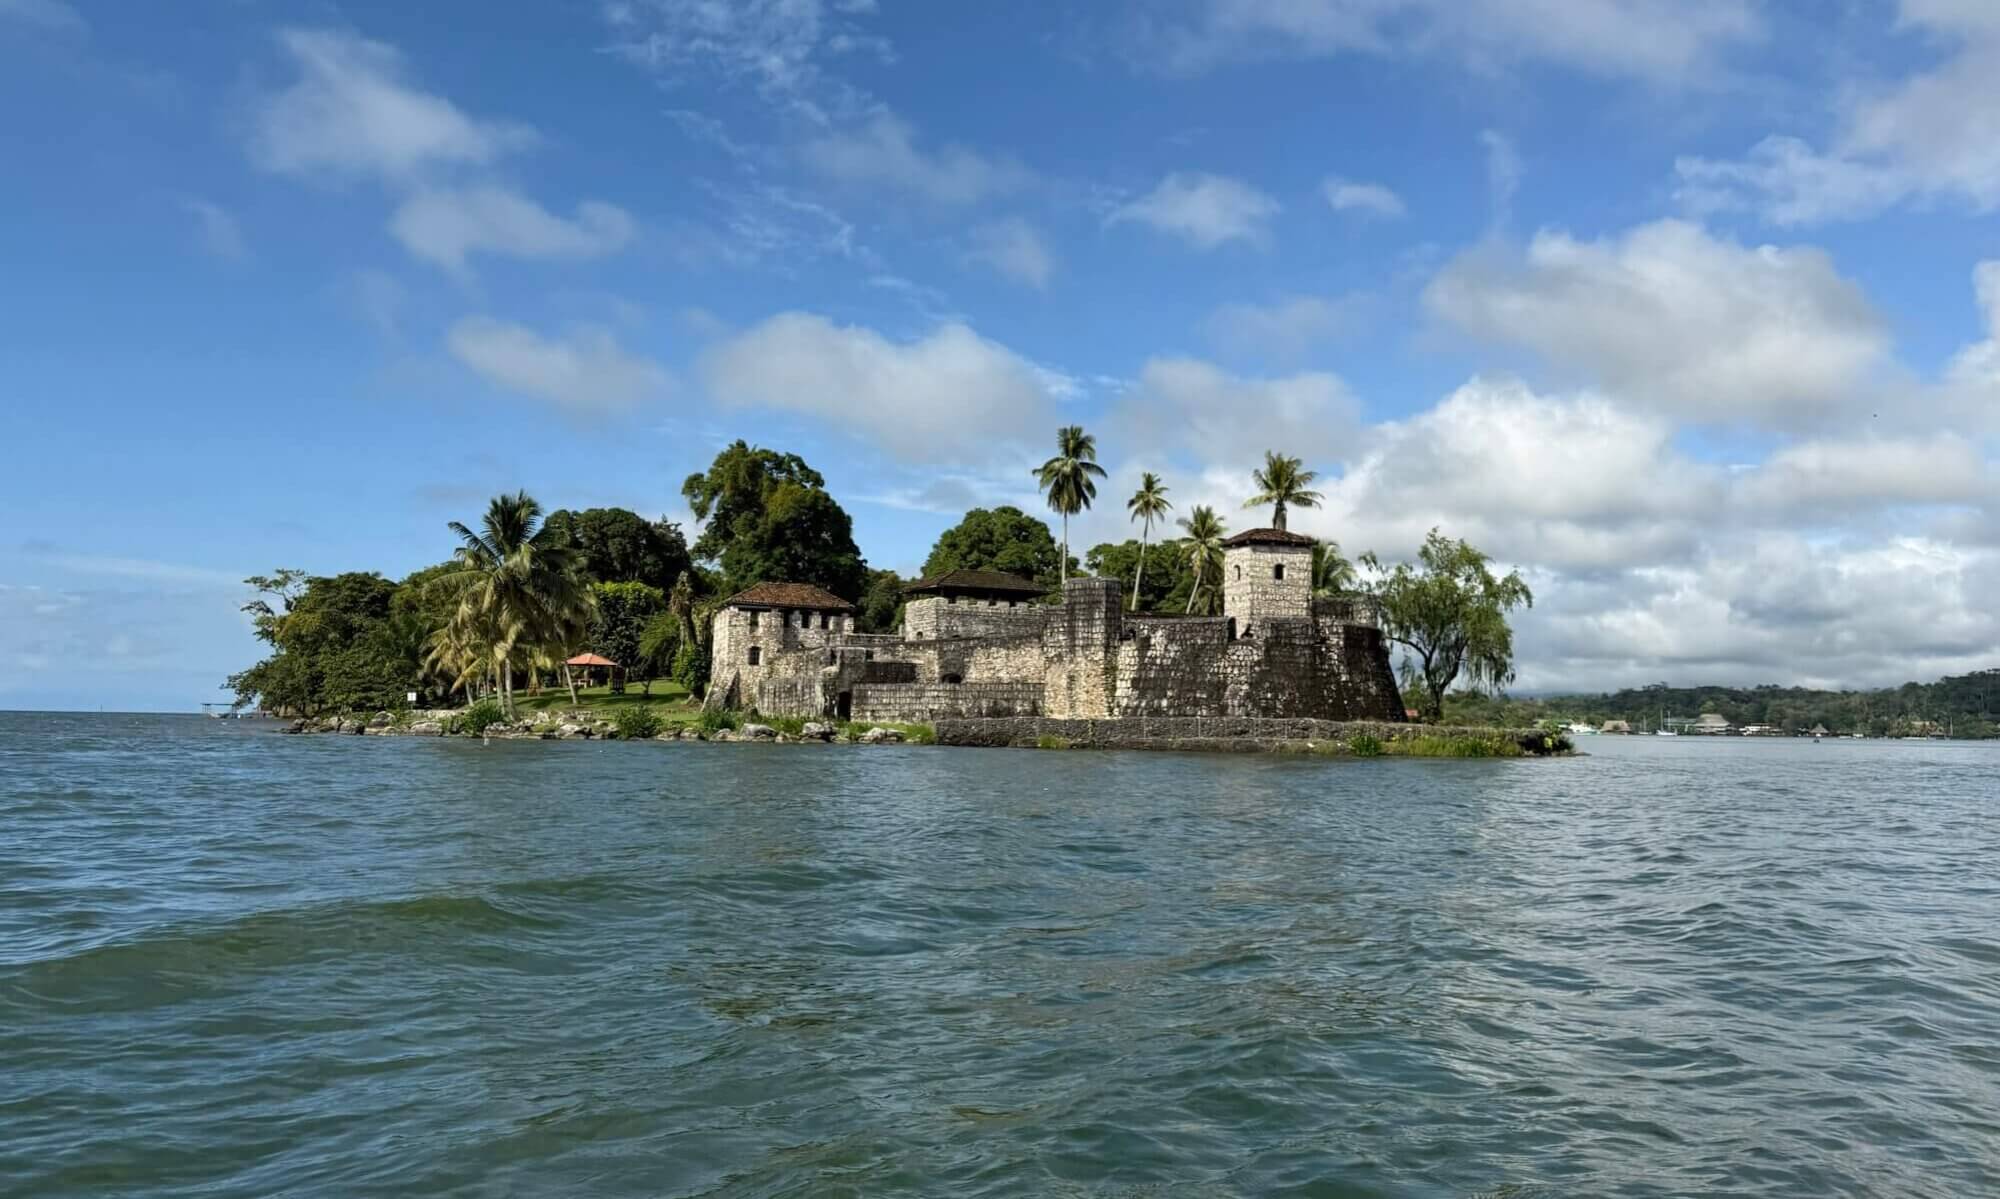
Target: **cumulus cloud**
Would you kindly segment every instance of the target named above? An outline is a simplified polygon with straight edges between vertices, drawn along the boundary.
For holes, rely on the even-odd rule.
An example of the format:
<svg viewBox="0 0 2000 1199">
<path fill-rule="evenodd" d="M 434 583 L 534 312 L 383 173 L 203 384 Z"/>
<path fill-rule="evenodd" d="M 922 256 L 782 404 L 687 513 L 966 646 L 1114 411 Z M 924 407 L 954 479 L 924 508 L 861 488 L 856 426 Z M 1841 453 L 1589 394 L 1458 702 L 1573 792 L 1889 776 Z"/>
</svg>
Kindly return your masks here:
<svg viewBox="0 0 2000 1199">
<path fill-rule="evenodd" d="M 1634 78 L 1665 86 L 1680 86 L 1715 75 L 1728 51 L 1757 40 L 1765 33 L 1753 0 L 1381 0 L 1193 0 L 1165 19 L 1154 6 L 1143 7 L 1125 24 L 1123 40 L 1128 55 L 1143 66 L 1173 74 L 1197 73 L 1235 62 L 1361 54 L 1380 56 L 1444 56 L 1483 71 L 1524 63 L 1555 65 L 1606 78 Z"/>
<path fill-rule="evenodd" d="M 1334 211 L 1383 218 L 1400 218 L 1406 214 L 1406 208 L 1401 198 L 1392 190 L 1382 184 L 1355 182 L 1332 176 L 1322 182 L 1322 193 Z"/>
<path fill-rule="evenodd" d="M 801 150 L 805 164 L 824 177 L 839 183 L 856 186 L 878 186 L 942 205 L 967 205 L 1022 186 L 1031 176 L 1026 169 L 1010 161 L 990 158 L 953 144 L 928 152 L 917 147 L 910 124 L 885 111 L 878 111 L 859 127 L 832 132 L 808 141 Z"/>
<path fill-rule="evenodd" d="M 1794 136 L 1768 136 L 1737 161 L 1685 156 L 1676 162 L 1682 201 L 1696 211 L 1751 209 L 1777 225 L 1793 225 L 1869 217 L 1903 202 L 1949 202 L 1983 213 L 2000 208 L 2000 121 L 1991 102 L 1992 81 L 2000 70 L 2000 8 L 1975 0 L 1903 0 L 1900 25 L 1948 39 L 1956 47 L 1939 65 L 1910 74 L 1888 90 L 1856 90 L 1846 94 L 1835 107 L 1836 133 L 1824 150 Z"/>
<path fill-rule="evenodd" d="M 430 168 L 449 165 L 484 165 L 534 141 L 534 132 L 523 125 L 474 119 L 445 98 L 409 83 L 403 57 L 391 46 L 344 32 L 294 29 L 279 34 L 279 42 L 300 74 L 291 87 L 263 99 L 254 114 L 250 148 L 254 161 L 271 172 L 407 180 Z"/>
<path fill-rule="evenodd" d="M 1224 176 L 1195 172 L 1176 172 L 1165 176 L 1152 192 L 1118 207 L 1109 218 L 1110 223 L 1136 222 L 1180 238 L 1205 251 L 1235 240 L 1261 246 L 1268 243 L 1268 225 L 1281 208 L 1275 199 L 1243 181 Z"/>
<path fill-rule="evenodd" d="M 1176 452 L 1197 462 L 1246 471 L 1274 448 L 1315 457 L 1333 454 L 1350 439 L 1358 421 L 1358 405 L 1344 381 L 1329 372 L 1309 372 L 1273 377 L 1243 377 L 1193 358 L 1156 358 L 1146 363 L 1139 376 L 1109 415 L 1116 442 L 1140 448 Z"/>
<path fill-rule="evenodd" d="M 1888 505 L 1953 505 L 1995 500 L 1997 488 L 1989 466 L 1974 443 L 1955 433 L 1941 432 L 1933 435 L 1811 440 L 1782 446 L 1739 480 L 1734 499 L 1738 505 L 1802 515 L 1840 516 L 1857 509 Z"/>
<path fill-rule="evenodd" d="M 1237 353 L 1261 353 L 1288 360 L 1302 358 L 1354 332 L 1369 306 L 1368 298 L 1354 294 L 1333 299 L 1295 294 L 1264 305 L 1237 301 L 1219 306 L 1205 322 L 1205 333 L 1220 347 Z"/>
<path fill-rule="evenodd" d="M 865 327 L 838 325 L 815 313 L 791 312 L 777 315 L 715 346 L 703 356 L 702 374 L 712 395 L 728 405 L 796 413 L 828 421 L 867 436 L 897 457 L 916 462 L 987 460 L 1053 424 L 1053 406 L 1043 374 L 1030 361 L 958 323 L 946 323 L 915 341 L 896 341 Z"/>
<path fill-rule="evenodd" d="M 490 184 L 461 188 L 425 188 L 409 196 L 396 211 L 389 225 L 394 236 L 414 255 L 453 269 L 463 269 L 469 255 L 483 253 L 530 259 L 584 259 L 602 256 L 622 248 L 634 237 L 635 223 L 624 210 L 606 203 L 588 200 L 579 205 L 574 218 L 562 218 L 506 187 Z"/>
<path fill-rule="evenodd" d="M 670 383 L 668 373 L 655 362 L 622 349 L 611 332 L 583 327 L 553 339 L 523 326 L 485 318 L 467 318 L 452 326 L 447 339 L 448 349 L 457 360 L 501 388 L 547 401 L 575 413 L 603 413 L 627 410 L 664 391 Z"/>
<path fill-rule="evenodd" d="M 982 225 L 971 232 L 972 247 L 968 255 L 969 260 L 986 265 L 1008 279 L 1040 289 L 1045 288 L 1055 269 L 1055 256 L 1040 233 L 1029 223 L 1018 217 Z"/>
<path fill-rule="evenodd" d="M 1560 231 L 1541 231 L 1522 252 L 1486 247 L 1456 258 L 1428 285 L 1424 301 L 1433 314 L 1477 338 L 1531 351 L 1557 368 L 1692 421 L 1789 429 L 1817 427 L 1854 410 L 1864 384 L 1889 362 L 1890 333 L 1859 287 L 1837 272 L 1829 255 L 1812 247 L 1741 246 L 1688 223 L 1668 220 L 1638 227 L 1619 237 L 1584 242 Z"/>
</svg>

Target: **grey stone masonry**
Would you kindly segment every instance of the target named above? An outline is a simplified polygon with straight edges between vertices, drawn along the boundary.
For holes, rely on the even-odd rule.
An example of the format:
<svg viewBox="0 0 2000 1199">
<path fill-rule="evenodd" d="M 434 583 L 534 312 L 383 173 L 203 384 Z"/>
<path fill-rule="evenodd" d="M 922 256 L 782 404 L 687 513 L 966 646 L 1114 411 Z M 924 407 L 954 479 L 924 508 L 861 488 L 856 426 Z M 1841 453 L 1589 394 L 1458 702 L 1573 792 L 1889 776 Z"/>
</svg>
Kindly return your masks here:
<svg viewBox="0 0 2000 1199">
<path fill-rule="evenodd" d="M 1310 618 L 1313 614 L 1312 579 L 1313 547 L 1257 543 L 1226 548 L 1223 567 L 1225 597 L 1224 614 L 1237 620 L 1240 627 L 1268 619 Z"/>
</svg>

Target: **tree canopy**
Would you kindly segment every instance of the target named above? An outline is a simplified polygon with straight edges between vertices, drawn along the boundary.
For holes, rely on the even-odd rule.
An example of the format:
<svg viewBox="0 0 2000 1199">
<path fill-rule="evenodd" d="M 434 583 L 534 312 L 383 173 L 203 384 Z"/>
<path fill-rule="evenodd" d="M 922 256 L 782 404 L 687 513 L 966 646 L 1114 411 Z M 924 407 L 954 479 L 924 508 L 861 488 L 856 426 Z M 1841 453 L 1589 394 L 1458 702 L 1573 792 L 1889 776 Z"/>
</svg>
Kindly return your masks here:
<svg viewBox="0 0 2000 1199">
<path fill-rule="evenodd" d="M 1462 674 L 1474 690 L 1496 690 L 1514 679 L 1513 640 L 1505 614 L 1520 606 L 1532 606 L 1533 595 L 1517 571 L 1496 578 L 1486 555 L 1465 541 L 1448 538 L 1433 528 L 1419 552 L 1419 565 L 1401 563 L 1386 571 L 1372 552 L 1360 559 L 1376 575 L 1371 588 L 1380 605 L 1385 636 L 1407 649 L 1403 662 L 1404 688 L 1421 692 L 1422 713 L 1429 719 L 1441 719 L 1445 695 Z"/>
<path fill-rule="evenodd" d="M 1060 551 L 1046 523 L 1011 506 L 972 510 L 962 518 L 961 522 L 939 535 L 922 569 L 927 578 L 958 569 L 994 570 L 1015 574 L 1051 586 L 1059 584 L 1062 570 Z"/>
<path fill-rule="evenodd" d="M 578 554 L 580 572 L 592 582 L 640 582 L 665 592 L 693 564 L 681 526 L 664 518 L 650 521 L 624 508 L 594 508 L 577 511 L 562 509 L 551 513 L 543 524 L 552 536 L 565 538 Z"/>
<path fill-rule="evenodd" d="M 822 477 L 797 456 L 753 447 L 739 440 L 719 453 L 708 471 L 689 476 L 682 490 L 697 518 L 707 522 L 693 549 L 694 556 L 720 567 L 724 592 L 733 592 L 767 580 L 812 583 L 850 601 L 861 597 L 868 571 L 853 537 L 851 518 L 825 489 Z"/>
<path fill-rule="evenodd" d="M 1070 564 L 1068 527 L 1070 517 L 1089 508 L 1096 497 L 1096 478 L 1105 477 L 1106 472 L 1096 461 L 1097 454 L 1094 436 L 1087 434 L 1081 426 L 1071 425 L 1057 430 L 1057 452 L 1034 472 L 1050 508 L 1062 517 L 1062 528 L 1059 578 L 1066 578 Z"/>
<path fill-rule="evenodd" d="M 1183 547 L 1175 541 L 1145 545 L 1143 549 L 1144 571 L 1135 581 L 1139 584 L 1135 600 L 1131 588 L 1124 591 L 1131 611 L 1184 613 L 1193 587 L 1193 574 Z M 1091 548 L 1084 557 L 1084 565 L 1095 575 L 1123 580 L 1137 576 L 1142 550 L 1140 538 L 1116 543 L 1101 543 Z"/>
<path fill-rule="evenodd" d="M 323 711 L 372 710 L 401 704 L 417 677 L 417 661 L 391 622 L 391 603 L 398 587 L 373 571 L 309 577 L 299 570 L 282 570 L 247 580 L 260 594 L 243 609 L 252 615 L 256 635 L 272 647 L 273 655 L 228 680 L 241 705 L 257 702 L 269 710 L 309 716 Z"/>
<path fill-rule="evenodd" d="M 1259 492 L 1246 502 L 1245 508 L 1253 508 L 1268 504 L 1273 506 L 1272 528 L 1286 530 L 1288 509 L 1317 507 L 1323 497 L 1319 491 L 1310 490 L 1310 486 L 1317 478 L 1317 472 L 1304 469 L 1301 458 L 1267 450 L 1264 465 L 1253 472 L 1253 481 Z"/>
</svg>

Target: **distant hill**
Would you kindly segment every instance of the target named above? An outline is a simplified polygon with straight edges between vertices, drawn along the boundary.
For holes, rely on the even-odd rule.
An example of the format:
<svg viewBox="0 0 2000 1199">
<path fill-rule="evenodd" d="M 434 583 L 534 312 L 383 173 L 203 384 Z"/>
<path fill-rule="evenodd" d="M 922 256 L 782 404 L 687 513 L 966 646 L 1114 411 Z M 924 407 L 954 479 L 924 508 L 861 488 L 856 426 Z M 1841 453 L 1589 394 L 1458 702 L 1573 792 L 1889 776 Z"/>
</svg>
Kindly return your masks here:
<svg viewBox="0 0 2000 1199">
<path fill-rule="evenodd" d="M 1608 720 L 1627 720 L 1635 730 L 1655 728 L 1662 716 L 1690 718 L 1708 712 L 1718 713 L 1737 725 L 1768 724 L 1789 732 L 1803 732 L 1821 724 L 1835 734 L 1862 733 L 1876 736 L 1919 735 L 1934 727 L 1964 738 L 2000 738 L 2000 669 L 1989 669 L 1962 676 L 1949 676 L 1932 683 L 1908 683 L 1896 688 L 1862 691 L 1828 691 L 1767 685 L 1746 688 L 1717 686 L 1676 687 L 1661 683 L 1604 694 L 1530 697 L 1455 695 L 1448 700 L 1444 718 L 1451 723 L 1518 725 L 1545 719 L 1601 724 Z"/>
</svg>

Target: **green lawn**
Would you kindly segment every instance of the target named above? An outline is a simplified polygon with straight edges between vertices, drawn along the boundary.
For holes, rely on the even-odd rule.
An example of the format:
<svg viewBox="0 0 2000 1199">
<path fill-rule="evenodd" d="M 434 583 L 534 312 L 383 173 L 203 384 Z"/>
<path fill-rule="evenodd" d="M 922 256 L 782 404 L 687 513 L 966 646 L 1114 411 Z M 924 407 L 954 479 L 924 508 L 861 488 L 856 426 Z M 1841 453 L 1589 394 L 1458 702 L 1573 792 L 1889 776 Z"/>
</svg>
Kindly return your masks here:
<svg viewBox="0 0 2000 1199">
<path fill-rule="evenodd" d="M 686 689 L 674 683 L 658 680 L 652 684 L 650 697 L 645 694 L 642 684 L 627 684 L 622 693 L 613 693 L 608 687 L 578 688 L 578 706 L 607 716 L 624 706 L 645 705 L 657 708 L 663 720 L 691 719 L 700 707 L 690 703 Z M 567 688 L 556 687 L 545 689 L 535 697 L 516 691 L 515 698 L 516 711 L 529 714 L 547 711 L 565 711 L 572 707 Z"/>
</svg>

